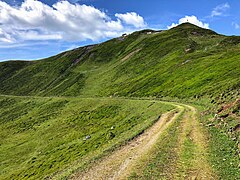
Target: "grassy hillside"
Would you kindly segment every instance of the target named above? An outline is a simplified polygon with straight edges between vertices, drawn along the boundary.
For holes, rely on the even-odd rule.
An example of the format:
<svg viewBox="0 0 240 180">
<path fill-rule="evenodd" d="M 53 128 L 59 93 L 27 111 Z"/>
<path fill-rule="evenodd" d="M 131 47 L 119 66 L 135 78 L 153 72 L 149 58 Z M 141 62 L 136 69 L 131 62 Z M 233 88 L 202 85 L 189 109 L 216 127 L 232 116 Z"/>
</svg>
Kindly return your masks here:
<svg viewBox="0 0 240 180">
<path fill-rule="evenodd" d="M 74 170 L 74 168 L 81 168 L 93 160 L 112 150 L 135 136 L 154 123 L 162 113 L 166 112 L 174 108 L 173 106 L 149 100 L 137 100 L 85 98 L 41 98 L 19 97 L 4 97 L 0 96 L 0 179 L 36 179 L 43 178 L 64 169 Z M 90 135 L 90 139 L 85 138 Z"/>
<path fill-rule="evenodd" d="M 170 161 L 174 153 L 174 157 L 179 166 L 191 170 L 193 142 L 189 135 L 192 127 L 196 127 L 191 118 L 202 121 L 199 125 L 203 129 L 208 140 L 201 144 L 207 144 L 205 148 L 209 163 L 215 174 L 222 179 L 233 179 L 238 169 L 236 168 L 239 161 L 240 123 L 240 37 L 220 35 L 210 30 L 203 29 L 188 23 L 186 23 L 169 30 L 163 31 L 143 30 L 126 36 L 113 39 L 101 44 L 82 47 L 44 59 L 36 61 L 9 61 L 0 63 L 0 179 L 40 179 L 69 175 L 77 170 L 86 168 L 91 163 L 117 148 L 141 133 L 155 122 L 161 114 L 175 108 L 167 103 L 160 103 L 157 99 L 190 103 L 198 109 L 199 113 L 190 112 L 189 106 L 182 105 L 185 109 L 180 121 L 176 121 L 163 135 L 155 148 L 156 153 L 147 160 L 145 171 L 139 170 L 139 178 L 149 177 L 155 173 L 156 177 L 162 177 L 162 173 L 168 172 L 172 165 Z M 164 166 L 164 172 L 160 173 L 159 168 Z M 185 138 L 186 144 L 182 143 L 181 137 Z M 179 145 L 182 152 L 176 152 Z M 133 174 L 132 178 L 138 178 L 137 174 Z M 183 121 L 187 128 L 182 128 Z M 183 165 L 185 159 L 187 164 Z"/>
<path fill-rule="evenodd" d="M 187 23 L 167 31 L 155 31 L 147 30 L 136 32 L 125 37 L 120 37 L 98 45 L 84 47 L 69 51 L 47 59 L 31 62 L 10 62 L 0 63 L 1 80 L 0 89 L 0 94 L 29 95 L 36 95 L 47 96 L 51 95 L 76 96 L 80 95 L 87 96 L 108 96 L 112 95 L 119 96 L 167 96 L 183 98 L 190 97 L 197 97 L 205 95 L 218 94 L 222 92 L 237 89 L 240 85 L 240 67 L 239 63 L 240 53 L 240 38 L 220 35 L 210 30 L 203 29 Z M 14 64 L 13 68 L 9 63 Z M 8 69 L 10 65 L 12 69 Z"/>
</svg>

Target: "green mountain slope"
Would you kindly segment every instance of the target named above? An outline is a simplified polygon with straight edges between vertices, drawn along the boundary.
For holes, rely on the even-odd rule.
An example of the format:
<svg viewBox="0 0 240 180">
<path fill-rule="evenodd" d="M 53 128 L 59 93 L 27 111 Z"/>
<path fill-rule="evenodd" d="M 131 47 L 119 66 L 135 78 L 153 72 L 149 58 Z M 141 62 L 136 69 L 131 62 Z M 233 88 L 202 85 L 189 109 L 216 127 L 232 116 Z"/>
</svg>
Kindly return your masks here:
<svg viewBox="0 0 240 180">
<path fill-rule="evenodd" d="M 66 98 L 62 97 L 56 98 L 11 97 L 5 96 L 0 96 L 0 179 L 41 179 L 45 178 L 53 173 L 60 172 L 66 168 L 82 167 L 91 161 L 104 155 L 110 152 L 144 131 L 148 127 L 152 125 L 162 114 L 175 108 L 169 104 L 147 100 L 135 100 L 103 98 Z M 91 137 L 86 139 L 89 134 Z"/>
<path fill-rule="evenodd" d="M 239 88 L 240 84 L 240 66 L 239 62 L 240 56 L 240 37 L 231 37 L 220 35 L 210 30 L 203 29 L 187 23 L 167 31 L 158 31 L 146 30 L 133 33 L 127 36 L 114 39 L 98 45 L 89 46 L 62 53 L 56 56 L 38 61 L 24 62 L 8 62 L 0 63 L 1 80 L 0 85 L 0 94 L 28 95 L 35 95 L 46 96 L 53 95 L 76 96 L 80 95 L 89 96 L 155 96 L 159 97 L 163 96 L 180 97 L 196 97 L 208 94 L 219 94 L 224 91 L 233 90 Z"/>
<path fill-rule="evenodd" d="M 63 179 L 81 176 L 81 172 L 98 163 L 98 167 L 102 167 L 101 160 L 109 156 L 126 145 L 131 146 L 131 142 L 139 138 L 148 136 L 149 127 L 155 127 L 157 122 L 163 123 L 161 133 L 155 137 L 156 141 L 147 153 L 147 159 L 142 161 L 139 154 L 140 161 L 135 164 L 137 168 L 128 175 L 130 179 L 159 179 L 163 178 L 174 179 L 183 177 L 189 179 L 200 179 L 208 177 L 223 179 L 235 179 L 239 174 L 240 126 L 240 37 L 234 36 L 224 36 L 210 30 L 200 28 L 189 23 L 185 23 L 169 30 L 163 31 L 143 30 L 99 44 L 87 46 L 64 52 L 55 56 L 36 61 L 9 61 L 0 63 L 0 179 Z M 128 156 L 124 159 L 117 155 L 118 159 L 131 163 Z M 142 152 L 143 144 L 136 147 L 136 152 Z M 162 102 L 158 100 L 167 100 L 170 102 Z M 115 164 L 115 157 L 111 161 Z"/>
</svg>

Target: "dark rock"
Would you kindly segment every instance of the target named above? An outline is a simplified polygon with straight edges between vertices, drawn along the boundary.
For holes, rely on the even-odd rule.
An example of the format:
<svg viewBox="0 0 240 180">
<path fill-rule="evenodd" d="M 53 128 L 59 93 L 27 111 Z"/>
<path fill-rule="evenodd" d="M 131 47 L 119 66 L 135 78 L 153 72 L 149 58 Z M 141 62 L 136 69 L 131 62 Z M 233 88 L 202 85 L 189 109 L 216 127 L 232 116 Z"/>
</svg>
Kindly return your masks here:
<svg viewBox="0 0 240 180">
<path fill-rule="evenodd" d="M 233 131 L 239 132 L 240 130 L 240 124 L 237 124 L 233 129 Z"/>
<path fill-rule="evenodd" d="M 110 132 L 109 135 L 109 139 L 113 139 L 115 136 L 116 135 L 112 132 Z"/>
<path fill-rule="evenodd" d="M 228 114 L 224 114 L 219 116 L 222 118 L 223 118 L 223 119 L 228 117 L 230 115 Z"/>
</svg>

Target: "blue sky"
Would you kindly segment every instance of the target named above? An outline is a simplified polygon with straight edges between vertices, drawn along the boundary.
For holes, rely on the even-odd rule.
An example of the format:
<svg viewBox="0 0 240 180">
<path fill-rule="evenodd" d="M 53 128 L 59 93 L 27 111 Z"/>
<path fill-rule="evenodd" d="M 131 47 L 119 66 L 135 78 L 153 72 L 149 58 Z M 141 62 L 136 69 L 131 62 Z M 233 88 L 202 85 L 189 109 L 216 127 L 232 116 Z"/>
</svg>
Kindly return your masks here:
<svg viewBox="0 0 240 180">
<path fill-rule="evenodd" d="M 180 1 L 178 0 L 123 0 L 119 1 L 105 0 L 70 0 L 66 1 L 46 0 L 37 1 L 35 0 L 0 0 L 0 61 L 16 59 L 26 59 L 31 60 L 50 56 L 69 49 L 94 43 L 98 43 L 118 36 L 125 32 L 129 33 L 141 29 L 149 28 L 156 29 L 167 29 L 187 21 L 202 27 L 211 29 L 219 33 L 227 35 L 240 35 L 240 0 L 234 0 L 229 1 L 219 0 L 203 0 L 199 1 L 185 0 Z"/>
</svg>

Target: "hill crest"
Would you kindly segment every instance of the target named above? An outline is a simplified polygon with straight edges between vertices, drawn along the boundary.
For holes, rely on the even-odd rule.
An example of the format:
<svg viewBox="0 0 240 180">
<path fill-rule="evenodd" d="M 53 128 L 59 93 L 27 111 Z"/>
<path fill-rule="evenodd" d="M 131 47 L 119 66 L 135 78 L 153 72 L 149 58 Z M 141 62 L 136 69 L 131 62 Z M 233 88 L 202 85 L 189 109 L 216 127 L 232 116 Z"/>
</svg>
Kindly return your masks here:
<svg viewBox="0 0 240 180">
<path fill-rule="evenodd" d="M 18 61 L 4 62 L 0 63 L 0 94 L 52 96 L 123 96 L 153 96 L 160 97 L 164 96 L 179 97 L 197 97 L 214 94 L 218 94 L 231 89 L 235 90 L 239 85 L 240 69 L 238 61 L 239 57 L 240 42 L 239 37 L 231 37 L 220 35 L 210 30 L 204 29 L 188 23 L 184 23 L 172 29 L 163 31 L 145 30 L 140 31 L 104 42 L 104 43 L 82 47 L 61 53 L 55 56 L 36 61 Z"/>
</svg>

